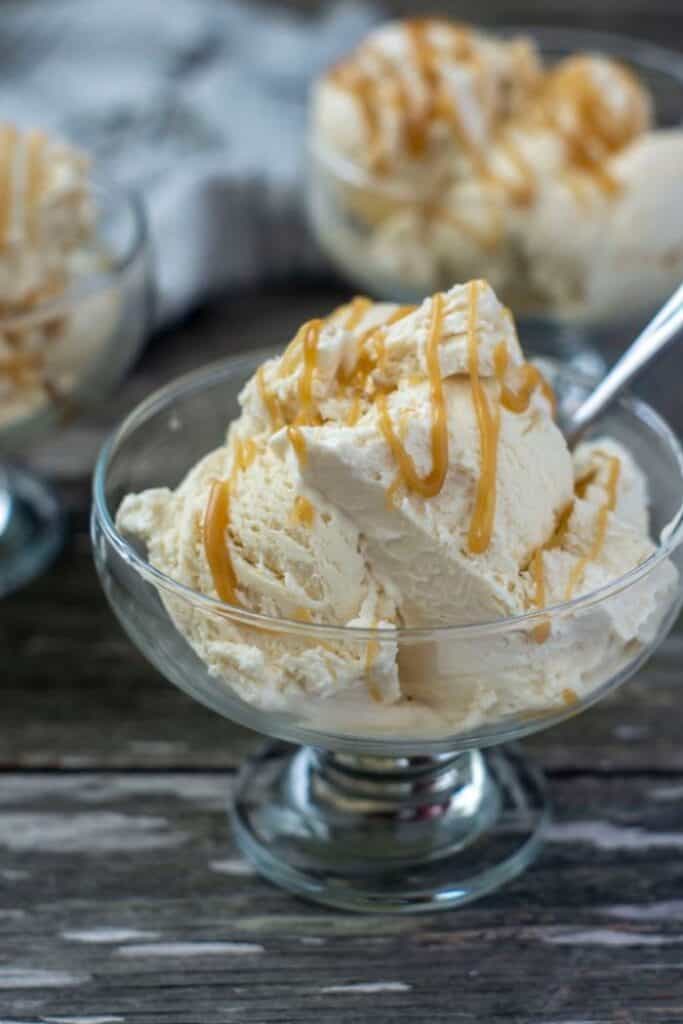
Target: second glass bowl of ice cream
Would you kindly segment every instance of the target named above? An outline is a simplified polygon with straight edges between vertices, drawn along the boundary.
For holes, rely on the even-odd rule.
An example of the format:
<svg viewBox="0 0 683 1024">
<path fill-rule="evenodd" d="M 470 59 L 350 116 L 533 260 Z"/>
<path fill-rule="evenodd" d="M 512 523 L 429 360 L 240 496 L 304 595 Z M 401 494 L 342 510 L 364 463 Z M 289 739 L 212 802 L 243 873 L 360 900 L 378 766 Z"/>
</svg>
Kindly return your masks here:
<svg viewBox="0 0 683 1024">
<path fill-rule="evenodd" d="M 683 156 L 683 57 L 641 41 L 581 30 L 533 28 L 487 36 L 452 22 L 415 20 L 383 26 L 314 86 L 309 143 L 309 207 L 316 236 L 335 266 L 358 287 L 377 298 L 408 302 L 467 277 L 486 277 L 517 318 L 530 350 L 570 360 L 587 372 L 600 372 L 683 276 L 683 196 L 679 170 Z M 544 70 L 560 67 L 542 102 L 538 100 L 539 59 Z"/>
<path fill-rule="evenodd" d="M 199 371 L 154 395 L 131 415 L 105 449 L 96 470 L 93 515 L 94 554 L 106 593 L 130 636 L 169 679 L 219 713 L 274 737 L 310 745 L 320 752 L 271 753 L 247 767 L 232 811 L 239 842 L 268 878 L 323 902 L 357 909 L 412 910 L 457 904 L 492 889 L 523 868 L 537 850 L 547 807 L 541 782 L 516 754 L 486 749 L 546 727 L 586 707 L 635 672 L 669 628 L 680 606 L 683 454 L 672 432 L 647 405 L 627 399 L 605 417 L 573 465 L 551 420 L 542 382 L 521 358 L 511 325 L 490 291 L 476 281 L 411 311 L 352 303 L 325 324 L 305 325 L 284 359 L 261 366 L 261 352 Z M 388 444 L 391 435 L 418 461 L 421 479 L 432 489 L 410 422 L 430 436 L 430 398 L 406 420 L 402 410 L 428 393 L 425 363 L 438 354 L 447 392 L 450 479 L 441 493 L 412 497 L 395 484 L 400 447 Z M 498 510 L 492 526 L 481 486 L 486 424 L 475 415 L 485 404 L 498 424 L 501 452 L 497 475 Z M 385 382 L 384 398 L 370 386 L 371 407 L 334 406 L 321 397 L 326 381 L 348 379 L 355 371 Z M 553 381 L 560 401 L 586 392 L 585 381 L 558 367 Z M 354 368 L 338 356 L 355 329 L 372 332 Z M 280 415 L 285 418 L 267 450 L 243 432 Z M 337 429 L 348 432 L 350 445 L 324 443 Z M 393 436 L 373 422 L 386 411 L 395 427 Z M 404 394 L 389 385 L 398 360 Z M 442 345 L 434 347 L 434 323 L 446 324 Z M 543 535 L 543 547 L 534 551 L 527 530 Z M 463 357 L 477 349 L 477 378 Z M 414 624 L 407 628 L 395 615 L 399 605 Z M 376 327 L 393 318 L 380 345 Z M 476 344 L 467 326 L 476 310 Z M 236 424 L 225 447 L 226 421 Z M 506 359 L 510 376 L 495 376 Z M 310 393 L 306 365 L 315 367 Z"/>
<path fill-rule="evenodd" d="M 2 208 L 0 259 L 0 595 L 25 583 L 45 566 L 61 546 L 65 529 L 62 508 L 51 487 L 20 462 L 29 454 L 31 446 L 100 405 L 123 376 L 139 352 L 149 327 L 151 310 L 151 261 L 145 215 L 137 195 L 90 176 L 87 163 L 78 151 L 37 131 L 20 133 L 10 126 L 0 126 L 0 195 L 11 198 Z"/>
</svg>

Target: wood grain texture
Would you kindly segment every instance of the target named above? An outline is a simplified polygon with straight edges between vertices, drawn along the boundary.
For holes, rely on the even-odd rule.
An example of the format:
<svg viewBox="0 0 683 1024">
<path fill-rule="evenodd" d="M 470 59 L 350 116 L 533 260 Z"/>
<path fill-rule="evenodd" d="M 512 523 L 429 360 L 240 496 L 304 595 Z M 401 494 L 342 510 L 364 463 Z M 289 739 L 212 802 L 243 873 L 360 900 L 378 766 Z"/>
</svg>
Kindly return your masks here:
<svg viewBox="0 0 683 1024">
<path fill-rule="evenodd" d="M 682 1019 L 683 900 L 674 897 L 683 880 L 680 790 L 645 772 L 625 780 L 583 774 L 554 781 L 559 816 L 540 861 L 522 879 L 485 901 L 451 914 L 395 919 L 350 916 L 310 906 L 278 891 L 251 874 L 231 844 L 222 807 L 232 777 L 230 772 L 113 773 L 16 774 L 2 786 L 0 827 L 3 955 L 0 965 L 0 1004 L 12 1020 L 110 1016 L 130 1022 L 315 1021 L 471 1021 L 564 1024 L 579 1021 L 651 1024 Z"/>
<path fill-rule="evenodd" d="M 53 570 L 0 607 L 0 1024 L 63 1021 L 73 1024 L 366 1024 L 431 1024 L 679 1024 L 683 1019 L 683 757 L 680 698 L 683 633 L 679 628 L 638 678 L 588 714 L 526 742 L 549 776 L 557 812 L 543 855 L 523 878 L 476 905 L 442 915 L 388 919 L 339 914 L 298 901 L 255 877 L 232 844 L 223 806 L 237 766 L 261 739 L 215 716 L 164 682 L 127 641 L 106 605 L 92 567 L 87 532 L 90 469 L 96 452 L 110 428 L 149 391 L 196 365 L 243 349 L 284 343 L 302 320 L 324 312 L 347 296 L 341 284 L 292 281 L 259 293 L 229 296 L 152 341 L 134 374 L 109 403 L 31 456 L 34 465 L 55 479 L 72 512 L 72 538 Z M 428 6 L 487 23 L 544 21 L 618 30 L 683 48 L 683 5 L 669 0 L 620 0 L 507 4 L 460 1 Z M 683 409 L 671 380 L 680 378 L 681 355 L 670 353 L 640 389 L 682 429 Z M 415 0 L 390 0 L 384 8 L 401 14 L 428 8 Z M 312 0 L 298 0 L 302 11 L 322 6 Z"/>
</svg>

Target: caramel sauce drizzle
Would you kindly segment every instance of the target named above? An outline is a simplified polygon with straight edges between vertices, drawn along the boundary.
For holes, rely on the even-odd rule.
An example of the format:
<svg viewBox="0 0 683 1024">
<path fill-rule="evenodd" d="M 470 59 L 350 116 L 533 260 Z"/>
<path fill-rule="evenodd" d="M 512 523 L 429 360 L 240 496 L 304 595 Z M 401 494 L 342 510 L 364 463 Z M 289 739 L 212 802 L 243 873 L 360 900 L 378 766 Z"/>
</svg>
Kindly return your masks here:
<svg viewBox="0 0 683 1024">
<path fill-rule="evenodd" d="M 332 72 L 333 81 L 356 97 L 367 131 L 371 168 L 384 175 L 391 169 L 382 141 L 381 106 L 384 101 L 380 84 L 389 82 L 405 151 L 415 159 L 423 158 L 428 147 L 430 126 L 438 119 L 444 120 L 482 178 L 502 187 L 516 206 L 529 206 L 537 191 L 534 171 L 508 130 L 509 124 L 526 122 L 552 128 L 564 139 L 569 170 L 590 176 L 606 195 L 615 195 L 621 186 L 605 165 L 607 159 L 640 131 L 643 117 L 634 76 L 623 66 L 616 71 L 621 76 L 628 105 L 624 115 L 615 117 L 607 111 L 586 59 L 579 56 L 546 73 L 536 89 L 525 113 L 500 129 L 495 140 L 514 170 L 513 175 L 493 170 L 477 143 L 467 133 L 455 98 L 447 90 L 439 64 L 439 52 L 429 36 L 434 26 L 453 40 L 445 48 L 455 60 L 474 68 L 473 85 L 483 105 L 481 59 L 470 33 L 460 25 L 441 19 L 415 19 L 403 23 L 424 96 L 419 101 L 411 98 L 401 66 L 369 44 L 362 50 L 374 64 L 366 71 L 347 61 Z M 501 236 L 475 229 L 467 221 L 438 209 L 438 202 L 416 203 L 424 208 L 426 217 L 443 216 L 484 248 L 493 248 Z M 573 125 L 556 113 L 567 100 L 577 115 Z M 572 173 L 567 180 L 581 202 L 585 201 Z"/>
<path fill-rule="evenodd" d="M 237 581 L 226 537 L 230 521 L 231 484 L 229 480 L 219 480 L 212 483 L 203 523 L 203 542 L 215 589 L 220 599 L 226 603 L 237 604 L 236 589 Z"/>
<path fill-rule="evenodd" d="M 414 19 L 406 23 L 406 30 L 414 55 L 419 75 L 423 84 L 425 95 L 421 117 L 409 119 L 407 136 L 408 150 L 415 157 L 421 156 L 426 148 L 428 127 L 435 111 L 436 93 L 440 83 L 440 77 L 435 65 L 435 55 L 429 40 L 430 21 L 422 19 Z"/>
<path fill-rule="evenodd" d="M 362 402 L 360 394 L 357 394 L 354 398 L 350 409 L 346 417 L 345 424 L 350 427 L 355 426 L 362 414 Z"/>
<path fill-rule="evenodd" d="M 295 500 L 293 510 L 293 521 L 308 527 L 312 526 L 315 516 L 315 509 L 311 502 L 304 495 L 299 495 Z"/>
<path fill-rule="evenodd" d="M 338 381 L 342 388 L 349 388 L 353 401 L 345 422 L 355 424 L 362 413 L 364 394 L 375 403 L 379 428 L 391 450 L 398 472 L 385 497 L 391 507 L 401 486 L 427 499 L 436 496 L 442 489 L 448 469 L 448 436 L 446 407 L 439 355 L 446 311 L 444 294 L 438 293 L 432 298 L 425 350 L 426 373 L 431 399 L 430 441 L 432 468 L 426 476 L 420 476 L 405 446 L 409 412 L 402 411 L 396 431 L 388 409 L 388 392 L 369 379 L 373 372 L 386 368 L 385 330 L 415 310 L 413 306 L 399 306 L 382 323 L 364 331 L 359 340 L 356 362 L 351 371 L 338 370 Z M 495 517 L 497 460 L 501 406 L 518 413 L 527 409 L 533 391 L 539 386 L 552 395 L 540 372 L 526 364 L 516 368 L 522 376 L 521 386 L 513 391 L 505 383 L 510 355 L 504 342 L 499 343 L 493 352 L 494 370 L 500 393 L 498 401 L 492 403 L 479 375 L 479 341 L 478 306 L 481 281 L 471 281 L 468 294 L 467 343 L 468 370 L 480 442 L 481 462 L 467 541 L 470 553 L 482 554 L 490 544 Z M 320 334 L 325 322 L 319 318 L 303 324 L 282 358 L 301 371 L 298 383 L 298 412 L 286 414 L 279 400 L 266 387 L 263 366 L 256 372 L 258 391 L 274 430 L 286 424 L 289 440 L 301 465 L 305 465 L 308 454 L 302 428 L 322 423 L 313 392 Z M 204 522 L 204 544 L 216 591 L 223 600 L 235 602 L 236 579 L 225 537 L 230 524 L 230 500 L 238 473 L 249 466 L 258 449 L 254 440 L 235 440 L 231 478 L 212 484 Z M 356 327 L 371 303 L 367 298 L 357 297 L 346 307 L 345 326 Z M 306 497 L 298 496 L 292 513 L 296 521 L 311 526 L 315 510 Z M 540 608 L 545 599 L 542 554 L 537 551 L 532 567 L 536 582 L 536 603 Z"/>
<path fill-rule="evenodd" d="M 582 557 L 573 568 L 565 592 L 565 600 L 570 600 L 576 589 L 583 579 L 587 566 L 598 558 L 604 546 L 609 520 L 609 513 L 615 509 L 617 497 L 617 490 L 621 467 L 620 460 L 615 456 L 603 455 L 609 465 L 609 472 L 606 486 L 607 496 L 605 501 L 598 511 L 596 531 L 593 543 L 587 554 Z"/>
<path fill-rule="evenodd" d="M 604 457 L 609 465 L 608 478 L 605 486 L 607 494 L 606 500 L 598 512 L 596 533 L 590 549 L 576 564 L 572 570 L 565 592 L 564 599 L 569 601 L 585 574 L 587 566 L 598 558 L 604 545 L 610 513 L 616 506 L 621 465 L 617 457 L 596 452 Z M 545 579 L 543 561 L 543 551 L 560 546 L 567 529 L 574 503 L 572 501 L 561 513 L 556 527 L 550 539 L 533 554 L 529 567 L 535 584 L 534 605 L 538 608 L 545 608 L 546 600 Z M 598 472 L 597 467 L 593 467 L 575 481 L 574 489 L 576 497 L 583 499 L 588 488 L 596 479 Z M 533 635 L 537 643 L 545 642 L 550 631 L 550 623 L 543 623 L 534 628 Z"/>
<path fill-rule="evenodd" d="M 317 420 L 317 413 L 313 399 L 313 381 L 317 365 L 317 350 L 320 333 L 325 321 L 321 319 L 308 321 L 303 330 L 303 369 L 299 383 L 299 397 L 300 409 L 295 419 L 295 425 L 313 425 Z"/>
<path fill-rule="evenodd" d="M 268 389 L 266 385 L 264 376 L 265 370 L 265 366 L 261 364 L 256 373 L 256 379 L 258 391 L 261 401 L 265 408 L 272 428 L 277 430 L 283 423 L 283 417 L 278 400 Z"/>
<path fill-rule="evenodd" d="M 474 554 L 483 553 L 489 546 L 492 534 L 495 513 L 497 456 L 500 410 L 496 402 L 492 411 L 486 392 L 479 379 L 478 360 L 478 300 L 480 281 L 471 281 L 469 285 L 468 346 L 468 364 L 474 408 L 479 430 L 481 457 L 481 467 L 475 495 L 474 509 L 468 534 L 468 550 Z"/>
<path fill-rule="evenodd" d="M 360 337 L 358 343 L 355 363 L 348 372 L 340 368 L 337 375 L 338 380 L 343 386 L 351 385 L 355 393 L 354 400 L 359 397 L 358 393 L 364 391 L 370 376 L 381 365 L 383 369 L 386 353 L 384 347 L 384 339 L 380 337 L 385 329 L 396 323 L 414 311 L 416 307 L 412 305 L 400 306 L 391 313 L 385 321 L 366 330 Z M 371 349 L 371 345 L 374 341 L 374 355 Z"/>
<path fill-rule="evenodd" d="M 303 466 L 306 464 L 308 455 L 304 436 L 299 428 L 290 425 L 287 430 L 288 437 L 296 455 L 300 465 Z"/>
<path fill-rule="evenodd" d="M 228 544 L 228 532 L 230 525 L 230 503 L 239 473 L 249 467 L 257 454 L 258 446 L 251 438 L 246 441 L 236 438 L 233 443 L 233 457 L 231 473 L 228 479 L 212 481 L 203 522 L 203 543 L 207 560 L 216 592 L 223 602 L 231 604 L 239 604 L 236 593 L 237 579 Z"/>
<path fill-rule="evenodd" d="M 510 411 L 517 413 L 527 412 L 531 398 L 534 392 L 539 389 L 550 404 L 554 412 L 555 406 L 555 395 L 549 384 L 539 369 L 531 363 L 524 363 L 518 370 L 521 380 L 517 389 L 513 389 L 503 384 L 500 400 L 502 405 Z"/>
<path fill-rule="evenodd" d="M 628 103 L 628 109 L 622 121 L 610 119 L 601 100 L 601 92 L 590 72 L 590 66 L 582 56 L 568 61 L 549 74 L 545 95 L 545 117 L 564 139 L 571 164 L 589 174 L 606 194 L 615 194 L 619 189 L 619 183 L 605 168 L 604 161 L 639 132 L 641 119 L 638 101 L 637 84 L 629 71 L 623 67 L 616 67 L 616 74 L 621 78 Z M 570 100 L 577 114 L 576 124 L 571 125 L 558 118 L 555 112 L 563 100 Z"/>
<path fill-rule="evenodd" d="M 372 305 L 372 300 L 364 296 L 357 296 L 352 299 L 348 306 L 348 314 L 344 322 L 344 328 L 347 330 L 353 330 L 357 325 Z"/>
<path fill-rule="evenodd" d="M 531 570 L 535 585 L 534 602 L 535 606 L 540 609 L 546 607 L 546 591 L 543 558 L 543 548 L 538 548 L 531 561 Z M 547 639 L 550 633 L 550 622 L 544 622 L 538 624 L 534 629 L 532 634 L 535 641 L 540 644 L 544 643 Z"/>
<path fill-rule="evenodd" d="M 448 467 L 448 439 L 446 413 L 438 350 L 442 332 L 444 313 L 444 296 L 438 292 L 432 299 L 431 321 L 426 348 L 426 357 L 432 406 L 431 440 L 432 468 L 427 476 L 420 477 L 410 456 L 402 444 L 394 429 L 388 409 L 385 392 L 378 393 L 376 400 L 380 428 L 391 450 L 403 481 L 408 489 L 430 499 L 441 491 Z"/>
<path fill-rule="evenodd" d="M 381 127 L 377 94 L 377 81 L 373 76 L 357 67 L 352 67 L 347 64 L 342 64 L 333 70 L 332 78 L 339 87 L 351 93 L 358 103 L 365 126 L 367 135 L 370 164 L 377 173 L 383 173 L 386 169 L 386 162 L 381 143 Z"/>
</svg>

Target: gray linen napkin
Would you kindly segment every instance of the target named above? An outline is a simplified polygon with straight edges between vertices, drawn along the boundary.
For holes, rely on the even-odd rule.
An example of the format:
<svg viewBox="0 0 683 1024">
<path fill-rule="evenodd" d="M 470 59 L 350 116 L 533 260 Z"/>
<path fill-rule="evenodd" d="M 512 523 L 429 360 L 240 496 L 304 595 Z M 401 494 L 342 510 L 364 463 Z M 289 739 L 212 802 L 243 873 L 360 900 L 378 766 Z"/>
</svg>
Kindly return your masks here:
<svg viewBox="0 0 683 1024">
<path fill-rule="evenodd" d="M 104 177 L 142 189 L 152 226 L 159 291 L 158 321 L 169 322 L 207 293 L 316 268 L 320 259 L 306 231 L 302 203 L 307 89 L 311 78 L 369 29 L 377 13 L 360 3 L 337 3 L 319 17 L 305 18 L 279 8 L 214 0 L 23 0 L 3 4 L 0 14 L 0 118 L 56 130 L 91 150 Z"/>
</svg>

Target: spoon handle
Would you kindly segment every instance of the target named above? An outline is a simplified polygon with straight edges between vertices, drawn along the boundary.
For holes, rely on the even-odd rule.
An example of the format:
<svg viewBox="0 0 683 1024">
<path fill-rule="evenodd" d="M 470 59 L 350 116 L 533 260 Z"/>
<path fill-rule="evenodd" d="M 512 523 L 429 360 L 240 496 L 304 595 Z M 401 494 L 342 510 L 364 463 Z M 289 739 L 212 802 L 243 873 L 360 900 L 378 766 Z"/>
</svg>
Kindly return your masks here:
<svg viewBox="0 0 683 1024">
<path fill-rule="evenodd" d="M 570 447 L 574 445 L 584 431 L 666 346 L 676 338 L 683 325 L 683 283 L 621 357 L 589 396 L 573 413 L 566 434 Z"/>
</svg>

